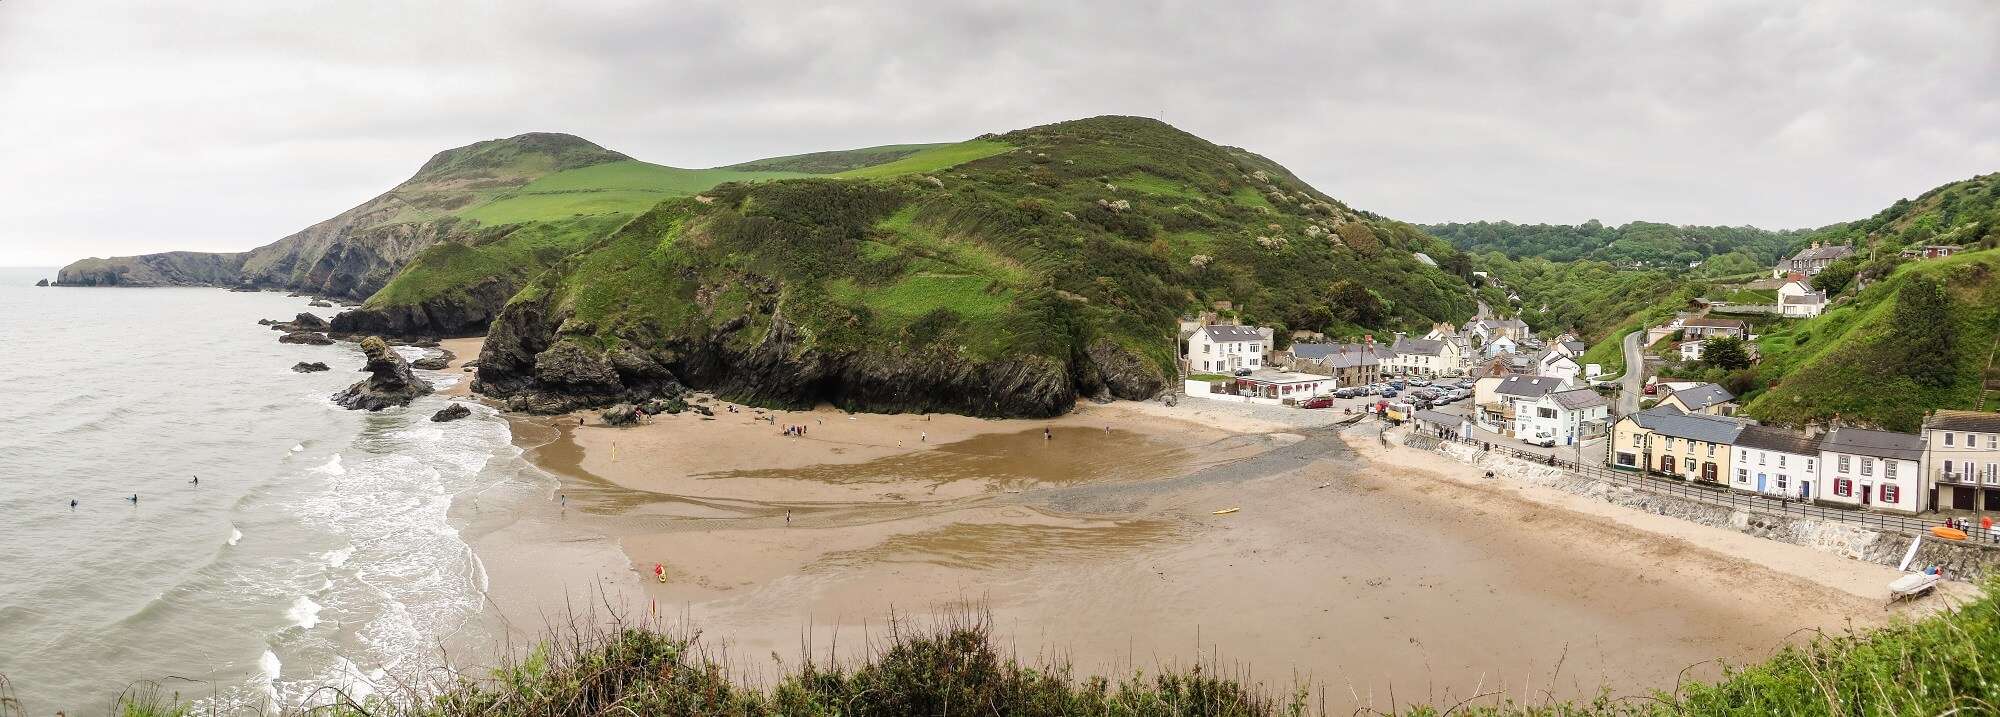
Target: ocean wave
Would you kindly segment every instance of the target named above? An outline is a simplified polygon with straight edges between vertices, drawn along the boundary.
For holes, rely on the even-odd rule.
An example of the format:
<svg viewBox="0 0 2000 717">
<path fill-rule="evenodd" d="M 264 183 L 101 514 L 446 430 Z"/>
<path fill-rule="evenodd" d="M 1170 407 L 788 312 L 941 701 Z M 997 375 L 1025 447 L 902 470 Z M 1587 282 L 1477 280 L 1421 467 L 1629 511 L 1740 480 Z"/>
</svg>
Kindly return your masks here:
<svg viewBox="0 0 2000 717">
<path fill-rule="evenodd" d="M 230 546 L 236 546 L 243 537 L 242 531 L 231 524 L 231 534 L 226 544 Z"/>
<path fill-rule="evenodd" d="M 293 446 L 290 450 L 290 452 L 295 453 L 301 452 L 305 450 L 303 443 L 298 443 Z"/>
<path fill-rule="evenodd" d="M 338 454 L 333 454 L 326 463 L 313 469 L 314 472 L 335 476 L 344 475 L 346 470 L 342 463 L 342 457 Z"/>
<path fill-rule="evenodd" d="M 350 544 L 342 548 L 325 553 L 321 556 L 326 560 L 328 566 L 332 568 L 339 568 L 344 566 L 354 554 L 355 550 L 355 546 Z"/>
<path fill-rule="evenodd" d="M 261 655 L 258 663 L 264 690 L 271 703 L 277 703 L 280 698 L 278 684 L 282 674 L 282 663 L 274 651 L 267 649 Z"/>
<path fill-rule="evenodd" d="M 305 596 L 298 596 L 286 613 L 287 619 L 291 620 L 294 626 L 309 630 L 319 623 L 318 615 L 322 608 L 320 604 Z"/>
</svg>

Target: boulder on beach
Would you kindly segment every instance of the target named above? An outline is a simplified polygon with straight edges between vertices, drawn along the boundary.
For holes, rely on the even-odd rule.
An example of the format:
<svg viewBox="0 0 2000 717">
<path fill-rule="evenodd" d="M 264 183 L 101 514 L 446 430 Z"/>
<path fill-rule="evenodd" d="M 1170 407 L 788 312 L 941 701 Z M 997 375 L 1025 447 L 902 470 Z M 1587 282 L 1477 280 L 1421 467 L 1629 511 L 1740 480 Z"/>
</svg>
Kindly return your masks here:
<svg viewBox="0 0 2000 717">
<path fill-rule="evenodd" d="M 619 426 L 632 425 L 637 423 L 641 414 L 637 407 L 630 404 L 619 404 L 603 411 L 601 417 L 604 424 L 610 426 Z"/>
<path fill-rule="evenodd" d="M 335 342 L 325 334 L 311 331 L 293 331 L 282 335 L 278 339 L 280 343 L 308 345 L 329 345 Z"/>
<path fill-rule="evenodd" d="M 331 327 L 325 319 L 309 312 L 304 312 L 296 315 L 291 325 L 301 330 L 314 330 L 323 331 Z"/>
<path fill-rule="evenodd" d="M 312 373 L 329 371 L 330 367 L 326 364 L 322 362 L 298 362 L 292 368 L 293 371 L 299 373 Z"/>
<path fill-rule="evenodd" d="M 430 420 L 434 422 L 448 422 L 470 416 L 470 410 L 462 402 L 453 402 L 448 406 L 434 414 Z"/>
<path fill-rule="evenodd" d="M 430 383 L 414 375 L 408 363 L 381 338 L 372 336 L 361 341 L 360 345 L 368 361 L 362 370 L 372 374 L 365 379 L 334 395 L 333 399 L 338 405 L 355 410 L 378 411 L 388 407 L 406 405 L 416 398 L 431 393 L 434 389 Z"/>
<path fill-rule="evenodd" d="M 441 356 L 422 358 L 410 363 L 413 368 L 427 370 L 443 370 L 449 367 L 449 359 Z"/>
<path fill-rule="evenodd" d="M 334 305 L 323 300 L 315 300 L 308 303 L 308 306 L 313 307 L 318 307 L 329 308 Z"/>
</svg>

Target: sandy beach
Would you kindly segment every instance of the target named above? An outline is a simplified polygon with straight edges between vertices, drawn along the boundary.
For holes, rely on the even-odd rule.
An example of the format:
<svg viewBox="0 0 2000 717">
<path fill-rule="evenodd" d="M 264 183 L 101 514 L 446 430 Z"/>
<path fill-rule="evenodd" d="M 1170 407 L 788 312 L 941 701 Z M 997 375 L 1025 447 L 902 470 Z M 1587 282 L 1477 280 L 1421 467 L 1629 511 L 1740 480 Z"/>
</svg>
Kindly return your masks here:
<svg viewBox="0 0 2000 717">
<path fill-rule="evenodd" d="M 534 534 L 479 548 L 494 571 L 493 599 L 516 616 L 550 612 L 551 584 L 611 586 L 603 600 L 692 625 L 751 660 L 747 673 L 784 668 L 807 643 L 853 656 L 883 632 L 890 613 L 921 616 L 970 601 L 990 613 L 1005 640 L 1025 655 L 1061 656 L 1085 672 L 1108 674 L 1204 659 L 1284 689 L 1300 680 L 1324 688 L 1338 711 L 1414 698 L 1453 701 L 1497 689 L 1516 699 L 1593 695 L 1602 684 L 1625 694 L 1670 686 L 1686 667 L 1693 678 L 1719 674 L 1718 660 L 1751 662 L 1806 634 L 1874 625 L 1888 619 L 1878 594 L 1894 570 L 1548 491 L 1483 480 L 1475 470 L 1432 453 L 1379 444 L 1372 423 L 1343 434 L 1323 425 L 1341 416 L 1292 411 L 1284 415 L 1195 399 L 1173 408 L 1156 403 L 1092 405 L 1050 421 L 991 421 L 952 416 L 850 416 L 834 410 L 759 413 L 714 402 L 715 421 L 687 412 L 628 429 L 601 426 L 593 415 L 514 419 L 525 456 L 558 477 Z M 618 547 L 626 564 L 574 554 L 590 540 Z M 804 438 L 782 435 L 786 425 L 807 426 Z"/>
</svg>

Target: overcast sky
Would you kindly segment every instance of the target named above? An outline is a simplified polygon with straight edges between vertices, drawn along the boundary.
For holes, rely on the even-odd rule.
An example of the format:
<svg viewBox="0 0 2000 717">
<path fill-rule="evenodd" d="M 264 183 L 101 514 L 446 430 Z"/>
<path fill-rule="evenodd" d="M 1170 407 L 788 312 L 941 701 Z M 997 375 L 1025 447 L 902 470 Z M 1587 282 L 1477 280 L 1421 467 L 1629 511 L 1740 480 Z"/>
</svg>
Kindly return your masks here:
<svg viewBox="0 0 2000 717">
<path fill-rule="evenodd" d="M 375 2 L 0 0 L 0 265 L 57 265 L 76 258 L 181 249 L 242 250 L 274 240 L 389 189 L 439 149 L 536 130 L 570 132 L 643 160 L 684 167 L 721 165 L 766 156 L 892 143 L 942 141 L 1097 114 L 1153 115 L 1211 140 L 1262 152 L 1348 204 L 1413 222 L 1495 219 L 1573 224 L 1590 218 L 1798 228 L 1857 218 L 1942 183 L 2000 169 L 2000 2 L 1532 2 L 1070 3 L 915 3 Z"/>
</svg>

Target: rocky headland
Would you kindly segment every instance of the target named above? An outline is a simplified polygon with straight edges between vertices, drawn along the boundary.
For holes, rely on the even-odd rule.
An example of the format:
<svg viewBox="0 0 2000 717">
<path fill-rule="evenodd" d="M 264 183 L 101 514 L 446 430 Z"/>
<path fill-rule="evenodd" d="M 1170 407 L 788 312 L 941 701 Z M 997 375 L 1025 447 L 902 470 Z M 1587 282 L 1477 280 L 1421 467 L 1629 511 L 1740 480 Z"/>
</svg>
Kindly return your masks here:
<svg viewBox="0 0 2000 717">
<path fill-rule="evenodd" d="M 434 389 L 430 383 L 416 376 L 407 362 L 381 337 L 368 337 L 359 343 L 367 360 L 363 370 L 371 375 L 333 396 L 334 402 L 349 409 L 375 411 L 390 407 L 406 405 L 416 398 L 430 394 Z"/>
</svg>

